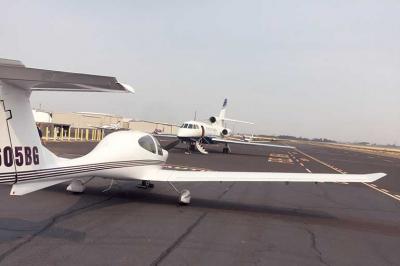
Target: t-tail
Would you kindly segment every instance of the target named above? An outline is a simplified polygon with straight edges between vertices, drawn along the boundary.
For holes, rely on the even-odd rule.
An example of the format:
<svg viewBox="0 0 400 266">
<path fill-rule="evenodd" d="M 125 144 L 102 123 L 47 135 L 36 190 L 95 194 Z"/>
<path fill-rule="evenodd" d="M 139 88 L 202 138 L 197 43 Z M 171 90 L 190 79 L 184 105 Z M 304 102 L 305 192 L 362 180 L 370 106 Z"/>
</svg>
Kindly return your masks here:
<svg viewBox="0 0 400 266">
<path fill-rule="evenodd" d="M 226 98 L 225 98 L 223 103 L 222 108 L 219 114 L 219 120 L 221 121 L 225 120 L 226 108 L 228 103 L 228 99 Z"/>
<path fill-rule="evenodd" d="M 47 70 L 28 68 L 23 65 L 20 61 L 0 59 L 0 183 L 14 183 L 11 193 L 16 195 L 25 193 L 27 188 L 18 189 L 18 184 L 30 181 L 36 181 L 36 187 L 31 186 L 29 189 L 39 189 L 64 180 L 60 179 L 57 180 L 50 178 L 56 174 L 52 169 L 62 164 L 65 159 L 56 156 L 42 145 L 31 109 L 30 96 L 32 91 L 105 91 L 109 90 L 116 91 L 127 91 L 126 86 L 117 82 L 115 78 Z"/>
<path fill-rule="evenodd" d="M 225 127 L 225 122 L 232 122 L 249 124 L 253 124 L 255 123 L 244 121 L 234 119 L 226 118 L 226 108 L 228 103 L 228 99 L 226 98 L 225 98 L 223 103 L 222 108 L 220 112 L 218 117 L 211 116 L 210 119 L 209 119 L 211 123 L 216 125 L 220 127 Z"/>
<path fill-rule="evenodd" d="M 8 182 L 17 183 L 19 178 L 24 179 L 24 176 L 19 177 L 18 173 L 22 173 L 29 172 L 34 173 L 47 165 L 53 164 L 52 158 L 54 158 L 49 151 L 42 146 L 34 120 L 29 99 L 31 92 L 28 88 L 32 85 L 39 85 L 40 81 L 35 81 L 35 75 L 25 75 L 26 69 L 20 61 L 0 59 L 0 183 L 6 183 Z"/>
</svg>

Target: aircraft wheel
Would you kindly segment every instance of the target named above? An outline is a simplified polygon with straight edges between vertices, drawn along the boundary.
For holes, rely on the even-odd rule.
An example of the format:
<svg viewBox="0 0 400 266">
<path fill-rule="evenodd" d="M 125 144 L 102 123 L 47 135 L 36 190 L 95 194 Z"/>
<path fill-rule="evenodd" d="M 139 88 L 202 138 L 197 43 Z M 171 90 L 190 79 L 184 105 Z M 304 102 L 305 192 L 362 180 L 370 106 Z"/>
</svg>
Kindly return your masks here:
<svg viewBox="0 0 400 266">
<path fill-rule="evenodd" d="M 153 188 L 154 186 L 154 184 L 147 180 L 142 180 L 137 186 L 138 188 L 145 189 Z"/>
<path fill-rule="evenodd" d="M 190 204 L 191 197 L 190 192 L 189 190 L 185 189 L 180 192 L 179 200 L 179 204 L 182 205 L 186 205 Z"/>
</svg>

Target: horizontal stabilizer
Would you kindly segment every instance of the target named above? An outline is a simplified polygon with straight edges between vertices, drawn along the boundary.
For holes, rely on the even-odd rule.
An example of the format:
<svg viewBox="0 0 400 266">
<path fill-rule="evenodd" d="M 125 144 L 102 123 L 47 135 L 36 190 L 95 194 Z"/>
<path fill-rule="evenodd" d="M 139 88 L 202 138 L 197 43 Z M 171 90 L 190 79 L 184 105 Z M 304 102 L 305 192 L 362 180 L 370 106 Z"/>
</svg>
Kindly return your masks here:
<svg viewBox="0 0 400 266">
<path fill-rule="evenodd" d="M 225 121 L 239 123 L 250 124 L 254 125 L 254 123 L 252 122 L 237 120 L 228 118 L 224 118 L 220 120 Z"/>
<path fill-rule="evenodd" d="M 115 77 L 102 76 L 86 74 L 67 72 L 28 68 L 18 61 L 12 60 L 0 59 L 0 80 L 2 81 L 21 88 L 34 91 L 69 91 L 92 92 L 127 92 L 134 93 L 134 89 L 128 85 L 118 82 Z"/>
<path fill-rule="evenodd" d="M 180 145 L 180 140 L 175 140 L 177 141 L 174 141 L 163 147 L 163 149 L 167 150 L 168 151 L 172 149 L 178 145 L 179 143 Z"/>
<path fill-rule="evenodd" d="M 43 189 L 51 186 L 69 181 L 71 180 L 69 179 L 56 179 L 58 180 L 54 180 L 42 181 L 43 180 L 24 182 L 18 182 L 13 185 L 11 191 L 10 190 L 10 195 L 23 195 Z"/>
<path fill-rule="evenodd" d="M 172 134 L 156 133 L 151 134 L 155 137 L 159 137 L 170 138 L 175 138 L 176 140 L 177 136 L 176 134 Z"/>
<path fill-rule="evenodd" d="M 385 176 L 385 173 L 361 174 L 327 174 L 305 173 L 292 173 L 270 172 L 236 172 L 214 171 L 205 171 L 201 172 L 195 171 L 157 170 L 152 173 L 148 176 L 148 180 L 157 181 L 182 182 L 218 182 L 222 181 L 231 182 L 367 182 L 365 183 L 373 182 Z"/>
</svg>

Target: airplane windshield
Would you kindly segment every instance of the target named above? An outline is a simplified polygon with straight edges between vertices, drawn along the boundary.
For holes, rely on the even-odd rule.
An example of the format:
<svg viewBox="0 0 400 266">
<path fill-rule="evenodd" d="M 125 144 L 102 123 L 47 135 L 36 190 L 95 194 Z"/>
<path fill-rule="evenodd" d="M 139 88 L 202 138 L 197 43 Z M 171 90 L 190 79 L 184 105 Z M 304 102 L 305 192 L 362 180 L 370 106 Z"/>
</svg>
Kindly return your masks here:
<svg viewBox="0 0 400 266">
<path fill-rule="evenodd" d="M 193 125 L 191 124 L 189 124 L 188 127 L 190 129 L 192 129 Z"/>
<path fill-rule="evenodd" d="M 151 136 L 147 135 L 142 137 L 138 140 L 138 142 L 140 146 L 148 151 L 152 152 L 152 153 L 156 154 L 156 146 L 154 141 Z"/>
<path fill-rule="evenodd" d="M 154 138 L 155 141 L 157 146 L 158 155 L 162 155 L 161 156 L 163 155 L 163 151 L 162 147 L 157 138 Z"/>
</svg>

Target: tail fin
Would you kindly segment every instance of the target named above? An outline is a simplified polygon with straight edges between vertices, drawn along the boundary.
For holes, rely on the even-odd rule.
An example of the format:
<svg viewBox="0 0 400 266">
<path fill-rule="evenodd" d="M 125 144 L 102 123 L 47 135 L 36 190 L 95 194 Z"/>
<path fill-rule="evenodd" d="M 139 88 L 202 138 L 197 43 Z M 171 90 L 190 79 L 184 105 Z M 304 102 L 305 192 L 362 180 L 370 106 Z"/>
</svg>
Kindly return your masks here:
<svg viewBox="0 0 400 266">
<path fill-rule="evenodd" d="M 226 109 L 228 103 L 228 99 L 226 98 L 225 97 L 222 108 L 219 115 L 219 120 L 221 120 L 221 121 L 225 119 Z"/>
<path fill-rule="evenodd" d="M 47 70 L 28 68 L 18 61 L 0 59 L 0 183 L 25 181 L 33 179 L 36 170 L 53 167 L 59 164 L 60 159 L 42 146 L 32 113 L 29 99 L 31 92 L 36 90 L 61 91 L 89 91 L 134 92 L 131 87 L 118 83 L 116 79 L 112 77 L 98 76 Z"/>
<path fill-rule="evenodd" d="M 226 98 L 225 97 L 223 104 L 223 105 L 218 118 L 217 121 L 219 121 L 220 126 L 223 126 L 224 124 L 224 122 L 233 122 L 249 124 L 253 124 L 255 123 L 244 121 L 234 119 L 226 118 L 226 108 L 228 103 L 228 99 Z"/>
</svg>

